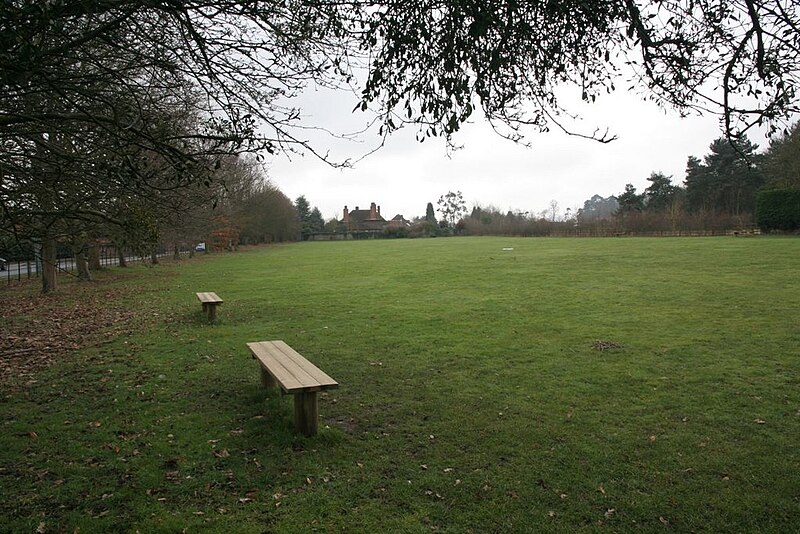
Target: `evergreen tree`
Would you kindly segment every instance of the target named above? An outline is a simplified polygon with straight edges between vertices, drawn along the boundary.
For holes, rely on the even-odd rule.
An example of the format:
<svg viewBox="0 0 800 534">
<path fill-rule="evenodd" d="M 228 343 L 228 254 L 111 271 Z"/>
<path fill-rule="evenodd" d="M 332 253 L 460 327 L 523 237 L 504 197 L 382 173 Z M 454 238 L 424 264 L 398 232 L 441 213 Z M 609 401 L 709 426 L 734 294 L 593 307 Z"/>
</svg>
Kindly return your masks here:
<svg viewBox="0 0 800 534">
<path fill-rule="evenodd" d="M 772 189 L 789 189 L 800 190 L 800 122 L 796 122 L 784 135 L 772 139 L 764 157 L 764 169 L 766 185 Z"/>
<path fill-rule="evenodd" d="M 667 210 L 672 207 L 680 192 L 680 188 L 671 183 L 672 177 L 659 172 L 653 172 L 647 180 L 652 184 L 645 189 L 646 209 L 649 211 L 662 212 Z"/>
<path fill-rule="evenodd" d="M 708 212 L 712 211 L 713 197 L 711 189 L 711 181 L 708 177 L 708 169 L 705 167 L 700 159 L 694 156 L 689 156 L 687 162 L 685 183 L 686 193 L 686 197 L 689 211 L 694 212 Z"/>
<path fill-rule="evenodd" d="M 694 212 L 702 211 L 733 214 L 752 213 L 755 207 L 755 195 L 763 184 L 763 176 L 757 165 L 760 157 L 755 153 L 758 147 L 746 138 L 740 140 L 732 141 L 725 138 L 717 138 L 709 147 L 710 153 L 705 156 L 701 165 L 696 158 L 690 158 L 687 164 L 686 184 L 689 207 Z"/>
<path fill-rule="evenodd" d="M 311 211 L 308 218 L 308 229 L 311 233 L 322 232 L 324 225 L 324 220 L 320 211 L 316 206 Z"/>
<path fill-rule="evenodd" d="M 301 229 L 301 235 L 304 240 L 308 239 L 309 235 L 315 232 L 314 227 L 314 222 L 312 219 L 312 210 L 308 201 L 303 194 L 295 200 L 295 208 Z M 322 219 L 321 214 L 318 219 Z"/>
<path fill-rule="evenodd" d="M 611 216 L 618 210 L 619 206 L 618 199 L 614 196 L 610 196 L 606 198 L 596 194 L 589 199 L 585 201 L 583 207 L 578 210 L 577 217 L 580 222 L 584 222 L 592 220 L 607 218 Z"/>
<path fill-rule="evenodd" d="M 433 206 L 431 202 L 428 202 L 426 209 L 426 213 L 425 218 L 426 222 L 437 223 L 435 213 Z"/>
<path fill-rule="evenodd" d="M 622 215 L 635 212 L 641 212 L 644 207 L 644 195 L 637 194 L 636 189 L 631 183 L 626 184 L 624 192 L 617 197 L 618 205 L 617 214 Z"/>
</svg>

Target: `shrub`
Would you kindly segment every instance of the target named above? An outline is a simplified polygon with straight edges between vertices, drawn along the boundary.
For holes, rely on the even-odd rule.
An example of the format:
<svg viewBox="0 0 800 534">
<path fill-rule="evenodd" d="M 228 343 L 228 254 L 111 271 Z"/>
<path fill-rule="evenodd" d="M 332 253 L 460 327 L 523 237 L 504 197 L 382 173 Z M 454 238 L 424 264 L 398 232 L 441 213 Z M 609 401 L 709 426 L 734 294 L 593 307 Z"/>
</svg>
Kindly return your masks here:
<svg viewBox="0 0 800 534">
<path fill-rule="evenodd" d="M 439 228 L 438 224 L 426 220 L 422 220 L 413 223 L 407 230 L 407 237 L 413 238 L 426 237 L 436 237 L 439 233 Z"/>
<path fill-rule="evenodd" d="M 406 238 L 409 234 L 409 230 L 404 226 L 390 226 L 384 229 L 384 237 L 389 238 Z"/>
</svg>

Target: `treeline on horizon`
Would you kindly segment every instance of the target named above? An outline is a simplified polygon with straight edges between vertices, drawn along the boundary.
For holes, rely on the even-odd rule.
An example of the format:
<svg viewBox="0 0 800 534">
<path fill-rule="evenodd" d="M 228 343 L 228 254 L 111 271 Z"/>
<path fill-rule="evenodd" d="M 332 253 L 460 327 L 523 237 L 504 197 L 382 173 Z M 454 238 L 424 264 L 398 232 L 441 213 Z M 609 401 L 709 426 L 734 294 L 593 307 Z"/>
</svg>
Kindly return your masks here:
<svg viewBox="0 0 800 534">
<path fill-rule="evenodd" d="M 757 153 L 758 147 L 747 139 L 733 140 L 721 137 L 710 144 L 708 153 L 702 159 L 689 155 L 683 183 L 674 183 L 674 178 L 655 171 L 647 178 L 649 185 L 640 192 L 629 182 L 619 194 L 606 197 L 596 195 L 585 201 L 581 208 L 559 212 L 557 202 L 551 202 L 550 208 L 538 214 L 518 211 L 503 211 L 491 206 L 475 206 L 451 228 L 442 220 L 435 229 L 424 218 L 416 219 L 406 234 L 410 237 L 433 235 L 505 235 L 522 236 L 652 234 L 716 234 L 759 228 L 764 231 L 796 232 L 800 227 L 800 122 L 782 135 L 775 137 L 763 153 Z"/>
</svg>

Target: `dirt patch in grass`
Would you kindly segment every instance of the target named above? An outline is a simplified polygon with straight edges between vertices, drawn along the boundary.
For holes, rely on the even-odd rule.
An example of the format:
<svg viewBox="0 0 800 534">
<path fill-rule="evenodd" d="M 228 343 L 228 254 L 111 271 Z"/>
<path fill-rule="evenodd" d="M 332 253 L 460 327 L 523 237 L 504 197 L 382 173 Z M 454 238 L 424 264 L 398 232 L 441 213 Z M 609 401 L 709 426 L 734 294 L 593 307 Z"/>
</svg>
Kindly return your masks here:
<svg viewBox="0 0 800 534">
<path fill-rule="evenodd" d="M 606 340 L 594 340 L 591 347 L 595 350 L 602 351 L 624 348 L 621 344 L 614 341 Z"/>
<path fill-rule="evenodd" d="M 64 358 L 68 357 L 77 350 L 105 343 L 130 330 L 131 322 L 136 315 L 136 311 L 120 306 L 120 300 L 130 291 L 125 288 L 111 288 L 106 281 L 80 285 L 71 285 L 68 290 L 53 296 L 32 293 L 33 288 L 15 288 L 4 293 L 0 298 L 0 324 L 2 331 L 0 338 L 0 389 L 16 389 L 31 383 L 38 371 Z"/>
</svg>

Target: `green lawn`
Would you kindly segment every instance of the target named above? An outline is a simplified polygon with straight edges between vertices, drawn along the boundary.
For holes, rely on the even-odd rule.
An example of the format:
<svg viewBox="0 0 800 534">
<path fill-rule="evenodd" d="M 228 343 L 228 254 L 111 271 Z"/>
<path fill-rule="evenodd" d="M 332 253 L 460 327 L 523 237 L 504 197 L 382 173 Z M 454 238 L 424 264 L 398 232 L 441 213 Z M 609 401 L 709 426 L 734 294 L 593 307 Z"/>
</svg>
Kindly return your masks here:
<svg viewBox="0 0 800 534">
<path fill-rule="evenodd" d="M 630 531 L 785 532 L 798 529 L 800 509 L 800 238 L 730 238 L 665 239 L 544 239 L 466 238 L 295 244 L 213 256 L 102 277 L 96 288 L 131 288 L 124 305 L 143 309 L 137 332 L 75 356 L 39 374 L 35 385 L 2 394 L 3 431 L 0 435 L 0 530 L 30 533 L 43 523 L 48 532 L 310 532 L 520 532 L 594 530 Z M 321 396 L 321 433 L 309 439 L 293 435 L 292 400 L 263 390 L 245 342 L 282 338 L 341 383 L 339 388 Z M 216 325 L 206 325 L 194 292 L 215 291 L 225 300 Z"/>
</svg>

